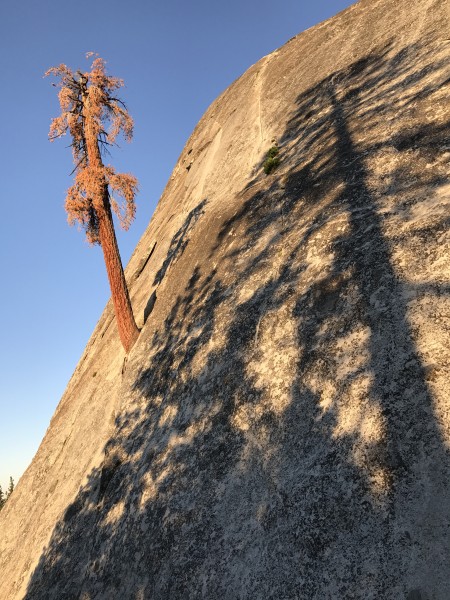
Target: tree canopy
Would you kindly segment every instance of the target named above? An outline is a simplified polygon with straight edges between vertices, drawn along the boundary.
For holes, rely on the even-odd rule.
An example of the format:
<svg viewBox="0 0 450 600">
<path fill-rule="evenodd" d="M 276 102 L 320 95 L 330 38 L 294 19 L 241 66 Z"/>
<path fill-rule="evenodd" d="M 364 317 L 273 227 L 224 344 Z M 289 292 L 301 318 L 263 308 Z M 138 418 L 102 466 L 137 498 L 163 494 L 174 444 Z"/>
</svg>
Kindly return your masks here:
<svg viewBox="0 0 450 600">
<path fill-rule="evenodd" d="M 75 166 L 75 181 L 67 193 L 65 205 L 70 225 L 77 223 L 85 230 L 88 243 L 99 244 L 98 202 L 102 199 L 102 186 L 106 182 L 112 192 L 121 198 L 120 202 L 108 191 L 111 208 L 118 218 L 122 228 L 128 229 L 135 216 L 135 196 L 137 192 L 137 179 L 131 174 L 118 174 L 111 165 L 103 165 L 102 160 L 93 164 L 88 155 L 87 124 L 89 123 L 89 135 L 95 139 L 100 149 L 104 151 L 115 142 L 118 135 L 122 133 L 127 141 L 131 140 L 133 133 L 133 120 L 122 101 L 114 93 L 124 85 L 122 79 L 107 75 L 105 61 L 96 55 L 89 72 L 73 71 L 64 64 L 48 69 L 44 76 L 53 75 L 60 79 L 57 85 L 60 89 L 58 96 L 62 114 L 52 120 L 49 135 L 51 142 L 69 132 L 72 138 L 71 144 Z M 87 53 L 87 58 L 91 57 L 94 53 Z"/>
</svg>

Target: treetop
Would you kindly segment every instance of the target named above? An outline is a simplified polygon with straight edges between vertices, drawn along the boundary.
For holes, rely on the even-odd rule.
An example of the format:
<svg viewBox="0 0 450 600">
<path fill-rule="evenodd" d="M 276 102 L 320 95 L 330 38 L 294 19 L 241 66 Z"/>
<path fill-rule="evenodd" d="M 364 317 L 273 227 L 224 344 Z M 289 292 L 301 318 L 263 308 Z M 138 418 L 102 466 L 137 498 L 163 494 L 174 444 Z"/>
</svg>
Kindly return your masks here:
<svg viewBox="0 0 450 600">
<path fill-rule="evenodd" d="M 52 75 L 59 79 L 58 84 L 52 84 L 59 88 L 58 98 L 62 114 L 52 120 L 48 137 L 52 141 L 69 133 L 72 139 L 71 145 L 73 154 L 75 181 L 68 191 L 65 206 L 70 224 L 78 223 L 85 231 L 88 242 L 92 244 L 99 244 L 98 229 L 98 212 L 102 207 L 97 203 L 105 195 L 99 192 L 104 189 L 109 199 L 111 208 L 118 218 L 122 228 L 128 229 L 135 215 L 135 206 L 134 199 L 137 192 L 137 180 L 132 174 L 118 174 L 111 165 L 104 165 L 100 154 L 108 151 L 108 147 L 114 144 L 118 135 L 122 133 L 127 141 L 131 141 L 133 133 L 133 121 L 123 101 L 114 94 L 124 85 L 123 80 L 107 74 L 105 61 L 95 53 L 88 52 L 86 58 L 94 57 L 90 71 L 73 71 L 64 64 L 48 69 L 44 76 Z M 120 203 L 111 195 L 109 189 L 122 198 Z"/>
</svg>

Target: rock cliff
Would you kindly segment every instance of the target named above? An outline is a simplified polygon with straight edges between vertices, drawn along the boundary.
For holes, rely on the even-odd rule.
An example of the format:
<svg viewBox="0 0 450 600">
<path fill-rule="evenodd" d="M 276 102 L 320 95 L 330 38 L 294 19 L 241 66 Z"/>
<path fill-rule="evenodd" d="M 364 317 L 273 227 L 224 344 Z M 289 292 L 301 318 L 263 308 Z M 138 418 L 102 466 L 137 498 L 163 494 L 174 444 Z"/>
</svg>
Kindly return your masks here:
<svg viewBox="0 0 450 600">
<path fill-rule="evenodd" d="M 212 104 L 187 142 L 149 226 L 126 268 L 133 304 L 142 332 L 126 361 L 119 341 L 111 305 L 107 306 L 68 385 L 35 458 L 0 515 L 0 597 L 5 600 L 224 599 L 369 599 L 448 600 L 450 596 L 450 406 L 449 383 L 450 233 L 450 33 L 447 2 L 443 0 L 363 0 L 336 17 L 301 34 L 253 66 Z M 280 165 L 267 177 L 262 170 L 265 153 L 278 144 Z"/>
</svg>

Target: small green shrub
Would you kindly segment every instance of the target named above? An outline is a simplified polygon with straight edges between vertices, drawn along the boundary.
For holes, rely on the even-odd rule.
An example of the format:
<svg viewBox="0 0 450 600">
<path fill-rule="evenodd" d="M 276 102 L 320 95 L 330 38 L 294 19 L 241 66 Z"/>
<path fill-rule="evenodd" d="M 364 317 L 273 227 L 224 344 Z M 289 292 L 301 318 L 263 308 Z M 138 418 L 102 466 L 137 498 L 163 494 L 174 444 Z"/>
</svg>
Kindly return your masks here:
<svg viewBox="0 0 450 600">
<path fill-rule="evenodd" d="M 280 159 L 278 155 L 279 154 L 279 150 L 277 146 L 272 146 L 269 150 L 266 155 L 265 163 L 264 161 L 263 165 L 263 169 L 265 174 L 267 175 L 273 171 L 280 163 Z"/>
</svg>

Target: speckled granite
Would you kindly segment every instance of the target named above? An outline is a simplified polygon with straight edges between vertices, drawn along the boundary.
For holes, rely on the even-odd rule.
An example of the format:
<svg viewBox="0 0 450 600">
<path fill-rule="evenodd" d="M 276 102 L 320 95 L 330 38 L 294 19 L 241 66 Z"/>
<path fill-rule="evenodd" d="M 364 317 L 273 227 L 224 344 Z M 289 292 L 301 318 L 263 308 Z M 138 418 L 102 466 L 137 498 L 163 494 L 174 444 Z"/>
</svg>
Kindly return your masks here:
<svg viewBox="0 0 450 600">
<path fill-rule="evenodd" d="M 303 33 L 249 69 L 207 111 L 185 147 L 154 216 L 127 269 L 133 303 L 144 330 L 125 363 L 110 307 L 106 308 L 34 460 L 0 516 L 0 598 L 7 600 L 187 600 L 331 599 L 444 600 L 450 599 L 450 432 L 449 357 L 450 53 L 447 3 L 440 0 L 364 0 L 329 21 Z M 266 178 L 261 165 L 274 139 L 279 144 L 280 167 Z"/>
</svg>

